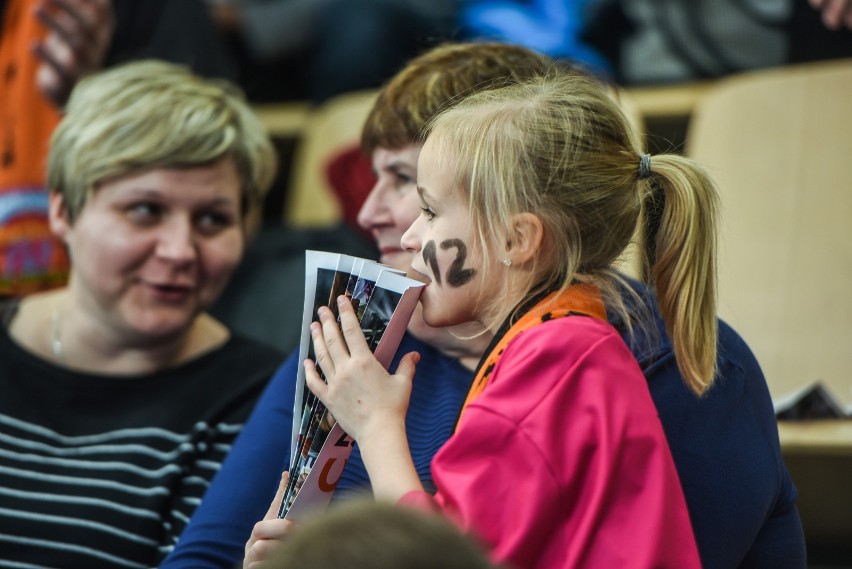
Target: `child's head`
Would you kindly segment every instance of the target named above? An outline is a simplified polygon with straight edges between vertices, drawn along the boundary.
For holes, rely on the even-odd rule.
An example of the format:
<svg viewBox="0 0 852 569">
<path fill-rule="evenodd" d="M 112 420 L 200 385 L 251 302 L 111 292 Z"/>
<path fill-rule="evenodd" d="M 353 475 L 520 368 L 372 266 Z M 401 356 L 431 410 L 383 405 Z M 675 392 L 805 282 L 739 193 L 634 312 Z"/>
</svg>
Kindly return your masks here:
<svg viewBox="0 0 852 569">
<path fill-rule="evenodd" d="M 543 228 L 540 252 L 529 261 L 527 289 L 565 287 L 573 281 L 607 270 L 629 243 L 638 219 L 647 184 L 640 183 L 638 166 L 642 151 L 624 116 L 603 85 L 583 74 L 563 73 L 473 95 L 436 118 L 421 156 L 429 151 L 443 157 L 439 169 L 455 172 L 455 185 L 468 199 L 474 243 L 468 245 L 483 254 L 486 260 L 500 262 L 505 256 L 515 216 L 529 212 L 539 219 Z M 484 264 L 482 278 L 490 278 L 488 261 Z"/>
<path fill-rule="evenodd" d="M 306 522 L 283 543 L 269 566 L 285 568 L 300 566 L 316 569 L 335 569 L 341 567 L 353 569 L 495 569 L 488 559 L 483 547 L 471 537 L 463 534 L 447 520 L 434 514 L 383 503 L 352 501 Z"/>
<path fill-rule="evenodd" d="M 580 72 L 556 71 L 546 77 L 536 77 L 522 83 L 476 93 L 438 115 L 430 124 L 428 137 L 421 152 L 418 180 L 427 205 L 439 211 L 428 227 L 439 227 L 441 215 L 456 215 L 464 207 L 469 227 L 458 219 L 452 228 L 411 247 L 422 255 L 421 267 L 439 268 L 439 253 L 454 229 L 465 243 L 466 267 L 476 273 L 478 298 L 471 300 L 476 318 L 492 328 L 522 299 L 507 297 L 500 290 L 526 290 L 526 299 L 540 292 L 568 287 L 574 282 L 590 282 L 600 287 L 607 301 L 619 307 L 618 277 L 612 266 L 627 246 L 652 199 L 666 203 L 659 229 L 650 235 L 650 274 L 657 286 L 662 310 L 686 379 L 699 392 L 711 382 L 715 363 L 715 246 L 713 242 L 715 191 L 700 169 L 681 156 L 655 156 L 653 166 L 640 170 L 644 149 L 640 139 L 604 84 Z M 439 193 L 439 204 L 429 202 L 436 192 L 420 183 L 451 189 Z M 453 212 L 441 211 L 441 206 L 452 203 Z M 420 219 L 433 217 L 429 210 Z M 419 220 L 411 229 L 416 235 Z M 684 345 L 689 353 L 678 353 Z"/>
</svg>

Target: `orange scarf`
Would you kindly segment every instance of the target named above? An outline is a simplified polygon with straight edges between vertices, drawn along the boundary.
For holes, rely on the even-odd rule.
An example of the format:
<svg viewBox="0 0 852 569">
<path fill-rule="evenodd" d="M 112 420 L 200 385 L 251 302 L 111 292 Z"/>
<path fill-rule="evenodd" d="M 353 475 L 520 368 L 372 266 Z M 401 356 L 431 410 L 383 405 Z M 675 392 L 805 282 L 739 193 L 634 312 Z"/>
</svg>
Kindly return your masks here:
<svg viewBox="0 0 852 569">
<path fill-rule="evenodd" d="M 50 137 L 60 118 L 58 110 L 36 89 L 35 77 L 40 62 L 30 51 L 32 42 L 45 36 L 46 30 L 32 13 L 34 0 L 7 0 L 0 33 L 0 295 L 18 295 L 62 284 L 67 274 L 68 262 L 63 245 L 52 236 L 47 220 L 47 191 L 45 187 L 45 166 Z"/>
<path fill-rule="evenodd" d="M 592 285 L 578 284 L 561 291 L 551 293 L 538 302 L 516 320 L 491 348 L 485 360 L 480 363 L 477 373 L 463 406 L 462 411 L 484 391 L 489 381 L 491 374 L 507 345 L 525 330 L 549 320 L 574 315 L 591 316 L 606 321 L 605 307 L 598 288 Z"/>
</svg>

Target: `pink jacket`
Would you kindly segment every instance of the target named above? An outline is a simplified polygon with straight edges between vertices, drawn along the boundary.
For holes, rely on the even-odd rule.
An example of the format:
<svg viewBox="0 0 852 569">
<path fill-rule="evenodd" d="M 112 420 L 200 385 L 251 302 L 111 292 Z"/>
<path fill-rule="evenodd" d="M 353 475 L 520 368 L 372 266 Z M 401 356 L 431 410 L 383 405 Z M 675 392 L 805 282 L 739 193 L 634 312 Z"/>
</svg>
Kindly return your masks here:
<svg viewBox="0 0 852 569">
<path fill-rule="evenodd" d="M 423 492 L 411 492 L 400 503 L 437 506 L 465 530 L 480 537 L 491 550 L 494 561 L 523 569 L 608 568 L 701 568 L 683 494 L 663 430 L 640 368 L 616 331 L 607 324 L 591 317 L 571 316 L 545 322 L 524 331 L 509 343 L 497 364 L 483 393 L 467 407 L 457 430 L 432 461 L 432 471 L 438 490 L 434 498 Z"/>
</svg>

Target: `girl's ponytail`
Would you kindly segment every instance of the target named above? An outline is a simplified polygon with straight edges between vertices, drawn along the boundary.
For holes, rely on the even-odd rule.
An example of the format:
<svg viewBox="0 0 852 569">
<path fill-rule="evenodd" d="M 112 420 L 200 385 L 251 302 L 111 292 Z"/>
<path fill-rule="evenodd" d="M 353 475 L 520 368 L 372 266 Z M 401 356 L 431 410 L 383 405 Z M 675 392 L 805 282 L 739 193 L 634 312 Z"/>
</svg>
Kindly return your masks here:
<svg viewBox="0 0 852 569">
<path fill-rule="evenodd" d="M 709 389 L 715 379 L 717 344 L 717 247 L 715 238 L 718 213 L 718 197 L 714 184 L 700 166 L 681 155 L 665 154 L 652 157 L 648 174 L 652 190 L 646 203 L 646 253 L 649 265 L 649 278 L 655 288 L 666 328 L 673 345 L 679 369 L 692 390 L 701 396 Z"/>
</svg>

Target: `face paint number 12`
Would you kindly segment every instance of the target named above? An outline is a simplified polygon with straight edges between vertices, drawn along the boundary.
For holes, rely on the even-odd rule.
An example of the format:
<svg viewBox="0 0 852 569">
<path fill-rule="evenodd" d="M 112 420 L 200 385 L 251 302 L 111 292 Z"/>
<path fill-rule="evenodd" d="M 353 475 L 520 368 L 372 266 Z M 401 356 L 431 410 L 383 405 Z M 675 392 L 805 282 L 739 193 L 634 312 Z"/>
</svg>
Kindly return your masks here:
<svg viewBox="0 0 852 569">
<path fill-rule="evenodd" d="M 468 283 L 476 275 L 476 270 L 471 268 L 464 268 L 464 264 L 467 256 L 467 252 L 465 243 L 459 239 L 449 239 L 441 242 L 440 246 L 441 250 L 446 250 L 452 248 L 457 249 L 456 258 L 450 266 L 446 276 L 447 284 L 454 287 L 459 287 Z M 430 240 L 424 247 L 422 251 L 422 255 L 425 262 L 430 266 L 435 281 L 440 285 L 442 280 L 442 277 L 437 258 L 437 248 L 434 240 Z"/>
</svg>

